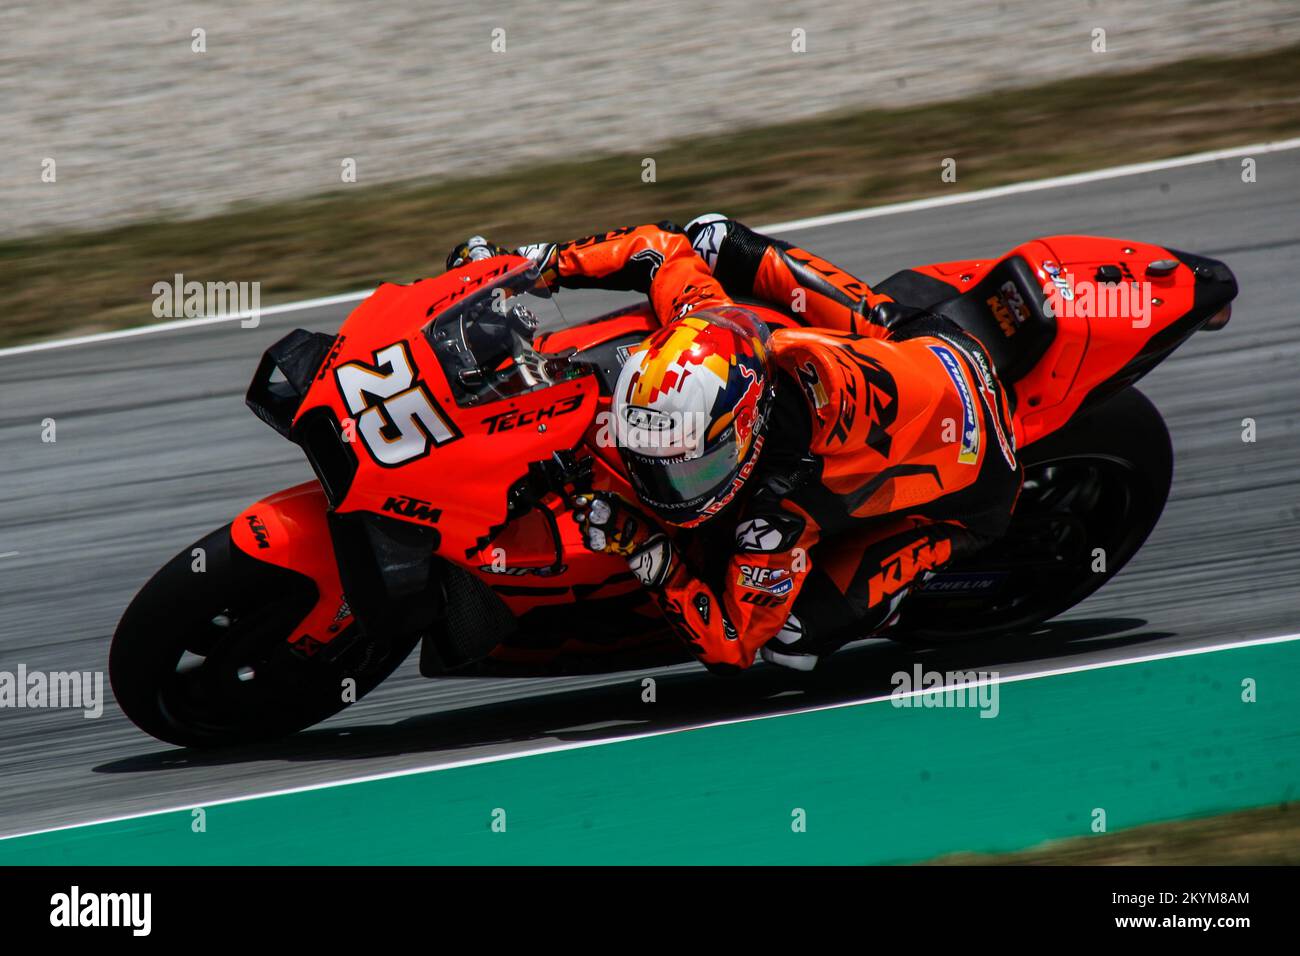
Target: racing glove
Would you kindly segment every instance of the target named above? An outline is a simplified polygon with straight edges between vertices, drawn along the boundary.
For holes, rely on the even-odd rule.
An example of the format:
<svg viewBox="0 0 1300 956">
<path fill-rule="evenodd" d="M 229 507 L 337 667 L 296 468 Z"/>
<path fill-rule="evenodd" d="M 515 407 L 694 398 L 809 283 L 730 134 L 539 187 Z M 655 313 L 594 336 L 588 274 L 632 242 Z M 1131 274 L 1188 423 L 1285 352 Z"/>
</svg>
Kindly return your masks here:
<svg viewBox="0 0 1300 956">
<path fill-rule="evenodd" d="M 510 250 L 480 236 L 475 235 L 454 247 L 447 257 L 446 262 L 446 268 L 450 270 L 464 265 L 469 262 L 489 258 L 500 255 L 510 255 Z"/>
<path fill-rule="evenodd" d="M 516 254 L 533 260 L 539 269 L 541 283 L 553 291 L 559 286 L 559 251 L 556 243 L 540 243 L 525 245 L 513 251 L 481 236 L 473 236 L 455 247 L 446 259 L 446 269 L 451 270 L 470 262 L 495 256 Z"/>
<path fill-rule="evenodd" d="M 550 289 L 555 290 L 559 285 L 559 248 L 555 242 L 523 245 L 516 250 L 517 254 L 532 259 L 539 269 L 541 281 Z"/>
<path fill-rule="evenodd" d="M 593 551 L 620 555 L 626 559 L 633 574 L 648 588 L 660 588 L 671 574 L 674 566 L 674 554 L 671 541 L 653 520 L 617 497 L 606 493 L 576 496 L 572 503 L 574 516 L 583 535 L 585 545 Z"/>
</svg>

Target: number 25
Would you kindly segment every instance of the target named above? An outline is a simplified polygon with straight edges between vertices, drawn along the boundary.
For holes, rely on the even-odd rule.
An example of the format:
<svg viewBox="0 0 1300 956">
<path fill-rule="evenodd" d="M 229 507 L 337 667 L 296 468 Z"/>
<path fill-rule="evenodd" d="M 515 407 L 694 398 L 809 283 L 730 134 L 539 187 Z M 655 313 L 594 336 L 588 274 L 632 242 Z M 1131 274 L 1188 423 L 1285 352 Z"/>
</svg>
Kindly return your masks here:
<svg viewBox="0 0 1300 956">
<path fill-rule="evenodd" d="M 374 352 L 374 367 L 355 361 L 340 366 L 336 371 L 337 383 L 345 403 L 356 421 L 358 433 L 369 452 L 382 465 L 390 467 L 404 464 L 426 454 L 431 446 L 436 447 L 461 437 L 459 432 L 448 422 L 422 382 L 416 380 L 415 366 L 404 343 L 396 343 Z"/>
</svg>

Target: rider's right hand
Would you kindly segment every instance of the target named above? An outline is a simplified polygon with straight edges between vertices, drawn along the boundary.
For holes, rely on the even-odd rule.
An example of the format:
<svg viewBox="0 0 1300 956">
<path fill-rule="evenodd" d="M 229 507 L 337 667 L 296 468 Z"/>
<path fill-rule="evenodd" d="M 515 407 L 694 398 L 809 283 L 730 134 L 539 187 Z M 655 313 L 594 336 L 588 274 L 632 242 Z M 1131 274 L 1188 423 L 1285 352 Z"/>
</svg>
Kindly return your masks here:
<svg viewBox="0 0 1300 956">
<path fill-rule="evenodd" d="M 556 242 L 529 244 L 521 247 L 516 251 L 519 255 L 532 259 L 539 269 L 541 278 L 547 287 L 553 290 L 558 287 L 559 273 L 559 251 Z"/>
</svg>

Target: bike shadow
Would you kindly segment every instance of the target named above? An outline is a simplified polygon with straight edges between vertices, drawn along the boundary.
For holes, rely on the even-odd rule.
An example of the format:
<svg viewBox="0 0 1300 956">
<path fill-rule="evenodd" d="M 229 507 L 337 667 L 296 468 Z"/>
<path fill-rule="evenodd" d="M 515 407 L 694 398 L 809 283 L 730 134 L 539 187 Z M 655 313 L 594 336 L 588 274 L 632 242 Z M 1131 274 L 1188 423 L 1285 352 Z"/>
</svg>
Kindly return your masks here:
<svg viewBox="0 0 1300 956">
<path fill-rule="evenodd" d="M 878 639 L 848 646 L 835 655 L 832 665 L 805 675 L 770 666 L 757 667 L 733 679 L 715 678 L 693 664 L 617 673 L 600 685 L 561 689 L 536 678 L 537 687 L 512 698 L 418 713 L 395 720 L 375 723 L 347 723 L 349 711 L 335 719 L 341 726 L 324 725 L 278 741 L 214 751 L 173 748 L 113 761 L 93 768 L 96 773 L 143 773 L 272 761 L 303 762 L 451 755 L 444 763 L 516 753 L 522 744 L 557 745 L 608 740 L 887 697 L 894 688 L 893 675 L 920 664 L 925 671 L 974 670 L 990 671 L 1046 659 L 1063 668 L 1098 650 L 1140 645 L 1176 635 L 1171 632 L 1145 630 L 1145 619 L 1110 617 L 1052 622 L 1028 633 L 923 648 Z M 470 679 L 489 693 L 498 679 Z M 654 680 L 654 701 L 644 701 L 647 677 Z M 516 679 L 511 689 L 534 681 Z"/>
</svg>

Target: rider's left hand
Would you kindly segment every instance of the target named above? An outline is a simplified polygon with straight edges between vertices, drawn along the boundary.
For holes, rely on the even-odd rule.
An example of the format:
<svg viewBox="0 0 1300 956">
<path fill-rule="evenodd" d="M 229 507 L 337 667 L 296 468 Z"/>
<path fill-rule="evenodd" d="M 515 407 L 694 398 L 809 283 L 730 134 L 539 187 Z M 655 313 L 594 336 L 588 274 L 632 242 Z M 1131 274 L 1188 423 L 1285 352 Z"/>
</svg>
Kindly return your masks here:
<svg viewBox="0 0 1300 956">
<path fill-rule="evenodd" d="M 572 502 L 574 517 L 582 531 L 584 543 L 592 551 L 619 555 L 627 559 L 631 570 L 647 586 L 656 587 L 666 580 L 671 569 L 673 555 L 671 542 L 655 522 L 631 505 L 614 495 L 599 492 L 575 497 Z"/>
<path fill-rule="evenodd" d="M 508 255 L 513 254 L 510 250 L 482 237 L 476 235 L 457 245 L 449 254 L 446 261 L 446 268 L 450 270 L 464 265 L 469 262 L 501 255 Z"/>
<path fill-rule="evenodd" d="M 648 517 L 615 495 L 598 492 L 593 494 L 577 496 L 572 502 L 574 518 L 583 534 L 584 543 L 592 551 L 616 554 L 627 557 L 660 530 Z"/>
</svg>

